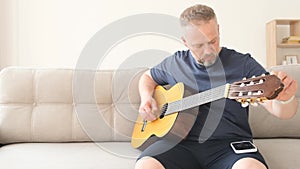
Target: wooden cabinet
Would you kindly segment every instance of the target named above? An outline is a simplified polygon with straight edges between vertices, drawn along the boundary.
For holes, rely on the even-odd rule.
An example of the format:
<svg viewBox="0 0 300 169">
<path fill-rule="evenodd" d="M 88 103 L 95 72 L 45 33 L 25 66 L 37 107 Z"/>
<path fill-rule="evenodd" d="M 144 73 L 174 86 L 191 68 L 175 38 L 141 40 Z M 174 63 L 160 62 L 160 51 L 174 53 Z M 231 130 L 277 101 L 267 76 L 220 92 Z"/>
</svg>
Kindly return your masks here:
<svg viewBox="0 0 300 169">
<path fill-rule="evenodd" d="M 266 28 L 266 34 L 267 66 L 269 67 L 277 65 L 285 64 L 286 56 L 289 56 L 296 57 L 299 65 L 300 62 L 300 43 L 294 44 L 290 44 L 282 43 L 283 38 L 285 38 L 291 36 L 300 36 L 300 18 L 299 20 L 295 19 L 277 19 L 271 21 L 267 23 Z"/>
</svg>

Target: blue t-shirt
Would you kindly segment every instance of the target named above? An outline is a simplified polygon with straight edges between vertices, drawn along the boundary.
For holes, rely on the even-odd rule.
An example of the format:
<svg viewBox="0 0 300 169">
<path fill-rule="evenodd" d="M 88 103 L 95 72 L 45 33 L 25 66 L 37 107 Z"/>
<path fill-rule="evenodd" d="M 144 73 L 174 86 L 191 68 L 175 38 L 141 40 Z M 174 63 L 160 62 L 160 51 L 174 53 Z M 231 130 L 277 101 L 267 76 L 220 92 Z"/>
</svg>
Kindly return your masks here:
<svg viewBox="0 0 300 169">
<path fill-rule="evenodd" d="M 179 82 L 183 82 L 186 88 L 195 93 L 204 91 L 227 83 L 231 83 L 242 80 L 244 77 L 249 78 L 254 75 L 259 76 L 264 73 L 267 73 L 265 69 L 248 54 L 242 54 L 230 49 L 223 47 L 220 52 L 216 63 L 208 67 L 203 66 L 198 64 L 189 50 L 185 51 L 178 51 L 173 55 L 168 57 L 159 64 L 151 69 L 150 71 L 153 78 L 159 85 L 166 85 L 168 84 L 172 86 Z M 252 135 L 248 120 L 248 108 L 243 108 L 240 103 L 234 100 L 226 99 L 222 99 L 210 103 L 199 106 L 199 111 L 196 120 L 187 137 L 187 140 L 199 140 L 201 141 L 217 139 L 252 139 Z"/>
</svg>

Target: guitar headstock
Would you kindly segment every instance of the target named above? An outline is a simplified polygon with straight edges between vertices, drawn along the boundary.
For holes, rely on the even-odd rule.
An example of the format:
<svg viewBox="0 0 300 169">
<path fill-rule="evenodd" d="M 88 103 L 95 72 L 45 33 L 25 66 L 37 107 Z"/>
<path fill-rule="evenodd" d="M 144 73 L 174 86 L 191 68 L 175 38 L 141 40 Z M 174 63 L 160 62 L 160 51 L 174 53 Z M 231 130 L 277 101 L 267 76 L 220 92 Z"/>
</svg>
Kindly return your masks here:
<svg viewBox="0 0 300 169">
<path fill-rule="evenodd" d="M 241 102 L 243 107 L 247 107 L 250 103 L 255 105 L 258 102 L 263 102 L 264 100 L 268 100 L 275 99 L 282 90 L 283 90 L 284 86 L 279 78 L 275 75 L 261 75 L 263 76 L 248 78 L 250 79 L 244 79 L 240 81 L 231 84 L 228 93 L 228 98 L 232 99 L 236 99 L 237 101 Z"/>
</svg>

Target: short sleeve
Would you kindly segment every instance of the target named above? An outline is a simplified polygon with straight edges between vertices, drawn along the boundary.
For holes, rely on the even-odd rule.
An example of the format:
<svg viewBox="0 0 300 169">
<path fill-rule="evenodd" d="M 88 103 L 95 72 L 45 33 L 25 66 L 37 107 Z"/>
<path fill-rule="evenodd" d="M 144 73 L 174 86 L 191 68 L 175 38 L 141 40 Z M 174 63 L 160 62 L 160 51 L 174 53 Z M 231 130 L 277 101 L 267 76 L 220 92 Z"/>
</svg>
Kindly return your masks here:
<svg viewBox="0 0 300 169">
<path fill-rule="evenodd" d="M 247 59 L 245 63 L 245 69 L 246 67 L 245 71 L 246 71 L 245 73 L 246 77 L 251 78 L 249 77 L 256 76 L 262 76 L 260 75 L 264 74 L 268 72 L 252 57 L 251 56 L 250 54 L 247 54 Z"/>
<path fill-rule="evenodd" d="M 150 72 L 152 77 L 157 84 L 161 85 L 165 85 L 172 84 L 176 83 L 171 71 L 172 57 L 167 57 L 169 58 L 164 59 L 161 63 L 150 69 Z"/>
</svg>

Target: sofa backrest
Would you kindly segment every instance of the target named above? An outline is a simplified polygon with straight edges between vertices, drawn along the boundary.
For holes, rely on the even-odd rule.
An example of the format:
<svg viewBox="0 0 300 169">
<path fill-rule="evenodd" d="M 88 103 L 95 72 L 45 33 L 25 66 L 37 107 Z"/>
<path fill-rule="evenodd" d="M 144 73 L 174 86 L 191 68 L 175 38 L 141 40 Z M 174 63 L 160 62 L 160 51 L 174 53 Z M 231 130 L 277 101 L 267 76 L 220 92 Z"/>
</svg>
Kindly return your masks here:
<svg viewBox="0 0 300 169">
<path fill-rule="evenodd" d="M 256 138 L 286 138 L 284 137 L 293 138 L 299 138 L 300 136 L 300 88 L 300 66 L 299 64 L 297 65 L 287 65 L 275 66 L 270 68 L 269 71 L 283 71 L 287 73 L 293 77 L 298 83 L 298 89 L 296 95 L 297 100 L 298 98 L 298 109 L 297 113 L 293 118 L 286 120 L 281 120 L 275 117 L 265 110 L 262 106 L 254 107 L 250 106 L 250 115 L 249 113 L 250 119 L 249 117 L 251 127 L 253 132 L 253 136 Z"/>
<path fill-rule="evenodd" d="M 62 142 L 85 141 L 130 141 L 132 129 L 138 113 L 138 108 L 140 100 L 137 88 L 139 76 L 147 69 L 114 70 L 116 71 L 106 70 L 97 71 L 56 69 L 34 69 L 9 67 L 2 70 L 0 74 L 0 143 L 25 142 Z"/>
<path fill-rule="evenodd" d="M 138 109 L 140 101 L 138 90 L 137 91 L 139 77 L 146 69 L 145 68 L 125 70 L 78 71 L 63 69 L 39 69 L 17 68 L 10 67 L 3 69 L 0 73 L 0 143 L 27 142 L 58 142 L 91 141 L 130 141 L 131 137 L 131 133 L 138 113 Z M 254 107 L 250 106 L 250 124 L 255 138 L 292 137 L 300 137 L 300 109 L 298 106 L 298 112 L 296 116 L 289 120 L 280 120 L 270 114 L 262 106 Z M 269 70 L 282 70 L 293 76 L 297 81 L 300 86 L 300 65 L 290 65 L 286 66 L 276 66 Z M 298 88 L 296 96 L 299 102 L 300 93 Z"/>
</svg>

